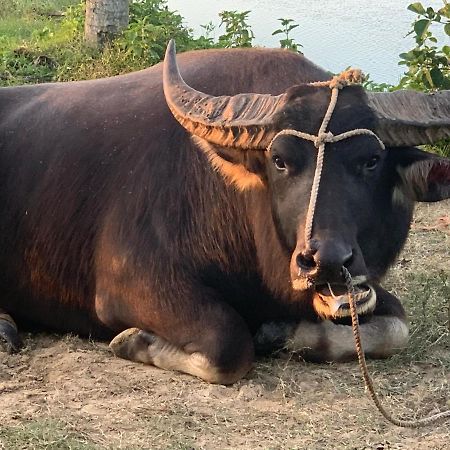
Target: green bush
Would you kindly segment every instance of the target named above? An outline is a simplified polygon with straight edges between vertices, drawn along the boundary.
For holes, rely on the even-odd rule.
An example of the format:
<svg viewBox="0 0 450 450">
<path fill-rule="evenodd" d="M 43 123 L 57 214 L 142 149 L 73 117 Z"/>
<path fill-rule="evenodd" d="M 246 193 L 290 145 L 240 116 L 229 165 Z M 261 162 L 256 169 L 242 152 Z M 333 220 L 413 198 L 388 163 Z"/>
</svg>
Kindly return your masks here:
<svg viewBox="0 0 450 450">
<path fill-rule="evenodd" d="M 235 11 L 222 11 L 219 15 L 221 19 L 221 24 L 218 26 L 225 25 L 225 33 L 219 37 L 218 44 L 219 46 L 224 48 L 241 47 L 251 47 L 254 38 L 254 34 L 250 26 L 247 22 L 248 16 L 251 11 L 245 11 L 241 12 Z"/>
<path fill-rule="evenodd" d="M 415 41 L 415 47 L 409 51 L 399 55 L 400 59 L 399 64 L 406 66 L 407 70 L 397 86 L 384 83 L 378 83 L 368 78 L 364 84 L 365 88 L 374 91 L 394 91 L 400 89 L 412 89 L 425 92 L 444 89 L 450 89 L 450 46 L 446 45 L 439 46 L 438 40 L 431 31 L 431 27 L 441 27 L 445 36 L 450 36 L 450 5 L 444 0 L 444 6 L 437 11 L 430 7 L 425 8 L 420 2 L 410 4 L 407 9 L 418 15 L 411 25 L 412 29 L 407 36 L 413 36 Z M 450 157 L 450 139 L 446 139 L 432 146 L 425 146 L 428 151 L 434 152 L 442 156 Z"/>
<path fill-rule="evenodd" d="M 450 5 L 445 0 L 443 7 L 438 10 L 429 7 L 425 7 L 419 2 L 408 5 L 408 9 L 418 15 L 412 25 L 412 31 L 408 34 L 413 36 L 416 44 L 413 49 L 405 53 L 400 54 L 400 64 L 405 65 L 408 69 L 397 88 L 408 88 L 423 91 L 430 91 L 440 89 L 450 89 L 450 45 L 439 45 L 438 39 L 434 36 L 431 30 L 432 26 L 441 28 L 445 36 L 450 36 Z M 443 156 L 450 157 L 450 139 L 446 139 L 432 146 L 426 148 Z"/>
<path fill-rule="evenodd" d="M 450 36 L 450 4 L 445 3 L 441 9 L 435 10 L 431 7 L 426 8 L 419 2 L 408 5 L 408 10 L 417 13 L 417 18 L 412 24 L 412 31 L 408 34 L 414 36 L 416 45 L 413 49 L 405 53 L 400 54 L 400 65 L 405 65 L 408 69 L 404 76 L 400 82 L 399 87 L 420 90 L 450 89 L 450 67 L 449 63 L 450 55 L 450 45 L 438 46 L 438 41 L 431 31 L 432 26 L 441 26 L 445 35 Z"/>
</svg>

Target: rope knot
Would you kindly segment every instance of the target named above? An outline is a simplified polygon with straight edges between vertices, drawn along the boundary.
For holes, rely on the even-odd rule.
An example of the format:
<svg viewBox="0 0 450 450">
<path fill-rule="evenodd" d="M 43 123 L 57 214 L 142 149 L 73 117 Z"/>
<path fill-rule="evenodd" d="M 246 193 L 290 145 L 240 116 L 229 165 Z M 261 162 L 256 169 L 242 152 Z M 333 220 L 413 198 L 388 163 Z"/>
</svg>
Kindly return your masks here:
<svg viewBox="0 0 450 450">
<path fill-rule="evenodd" d="M 364 81 L 365 77 L 360 69 L 350 68 L 335 76 L 330 80 L 329 85 L 330 89 L 335 89 L 333 88 L 341 89 L 346 86 L 353 84 L 360 84 Z"/>
<path fill-rule="evenodd" d="M 313 142 L 315 147 L 318 148 L 323 144 L 328 142 L 333 142 L 333 140 L 334 136 L 332 132 L 328 131 L 329 132 L 319 132 L 317 136 L 315 138 Z"/>
</svg>

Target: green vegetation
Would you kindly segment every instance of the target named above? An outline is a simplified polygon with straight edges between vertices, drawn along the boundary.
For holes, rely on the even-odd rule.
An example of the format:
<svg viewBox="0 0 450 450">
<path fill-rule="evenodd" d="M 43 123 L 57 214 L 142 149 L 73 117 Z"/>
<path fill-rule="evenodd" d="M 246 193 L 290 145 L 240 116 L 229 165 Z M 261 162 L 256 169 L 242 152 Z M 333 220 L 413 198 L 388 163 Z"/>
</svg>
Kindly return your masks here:
<svg viewBox="0 0 450 450">
<path fill-rule="evenodd" d="M 222 11 L 219 15 L 221 19 L 221 25 L 225 25 L 225 33 L 219 37 L 219 46 L 226 48 L 239 47 L 251 47 L 254 38 L 254 34 L 247 22 L 247 18 L 251 11 L 238 12 L 236 11 Z"/>
<path fill-rule="evenodd" d="M 0 86 L 51 81 L 64 81 L 105 77 L 142 69 L 158 62 L 162 59 L 168 38 L 175 38 L 179 51 L 216 47 L 251 47 L 255 36 L 248 22 L 250 11 L 221 11 L 219 27 L 225 31 L 215 40 L 212 36 L 216 26 L 211 22 L 203 26 L 204 34 L 194 38 L 192 30 L 183 23 L 183 18 L 177 13 L 168 9 L 166 0 L 130 0 L 130 22 L 128 28 L 114 41 L 99 51 L 85 46 L 83 40 L 84 18 L 84 1 L 76 0 L 0 0 Z M 410 5 L 407 9 L 417 14 L 410 33 L 415 39 L 415 48 L 398 56 L 407 69 L 398 86 L 367 80 L 364 86 L 369 90 L 390 91 L 402 88 L 408 88 L 426 91 L 450 88 L 450 45 L 440 45 L 432 30 L 440 26 L 446 35 L 450 35 L 450 5 L 447 0 L 443 0 L 443 7 L 439 9 L 423 6 L 419 1 Z M 279 41 L 282 48 L 297 51 L 302 46 L 291 37 L 290 32 L 299 26 L 292 19 L 280 18 L 280 28 L 271 33 L 282 37 Z M 436 147 L 441 154 L 450 156 L 450 143 L 448 141 Z"/>
<path fill-rule="evenodd" d="M 204 46 L 202 38 L 194 40 L 191 30 L 182 25 L 182 16 L 170 11 L 163 0 L 152 0 L 132 1 L 130 7 L 130 23 L 128 28 L 112 43 L 100 51 L 86 47 L 83 42 L 84 14 L 84 3 L 77 0 L 14 0 L 18 5 L 17 9 L 5 10 L 0 21 L 0 29 L 6 28 L 17 21 L 25 25 L 18 27 L 29 32 L 4 33 L 0 43 L 0 84 L 7 85 L 51 81 L 64 81 L 104 77 L 141 69 L 154 64 L 162 58 L 167 40 L 171 37 L 175 38 L 181 51 Z M 32 31 L 29 25 L 35 19 L 35 27 Z M 0 0 L 0 2 L 8 2 L 11 0 Z M 35 7 L 42 4 L 42 9 Z M 61 8 L 65 13 L 58 13 Z"/>
<path fill-rule="evenodd" d="M 444 45 L 439 47 L 437 38 L 433 34 L 430 27 L 434 26 L 442 28 L 446 36 L 450 36 L 450 5 L 447 0 L 443 0 L 444 6 L 437 11 L 430 7 L 424 7 L 420 1 L 409 5 L 407 9 L 419 15 L 412 24 L 412 31 L 408 34 L 413 36 L 416 44 L 414 48 L 408 52 L 400 54 L 400 65 L 405 65 L 408 70 L 394 89 L 407 88 L 423 91 L 427 91 L 439 89 L 450 89 L 450 45 Z M 450 157 L 450 139 L 447 139 L 431 147 L 427 146 L 429 150 L 434 151 L 443 156 Z"/>
<path fill-rule="evenodd" d="M 25 42 L 32 40 L 35 35 L 47 27 L 53 28 L 60 22 L 65 10 L 76 3 L 76 0 L 0 0 L 0 50 L 13 50 Z"/>
<path fill-rule="evenodd" d="M 450 89 L 450 76 L 449 71 L 450 45 L 443 45 L 440 49 L 438 46 L 438 41 L 431 31 L 431 25 L 442 26 L 446 35 L 450 36 L 450 5 L 445 0 L 443 8 L 436 10 L 430 7 L 426 8 L 420 2 L 414 3 L 408 6 L 409 10 L 418 14 L 417 19 L 412 23 L 413 30 L 408 34 L 414 36 L 416 46 L 409 52 L 400 54 L 401 61 L 398 63 L 406 66 L 408 70 L 404 77 L 401 80 L 399 86 L 403 88 L 411 88 L 419 90 L 446 89 Z"/>
<path fill-rule="evenodd" d="M 74 0 L 0 0 L 0 85 L 6 86 L 19 84 L 52 81 L 66 81 L 110 76 L 141 69 L 153 65 L 162 59 L 167 41 L 171 38 L 176 39 L 178 51 L 193 49 L 217 47 L 251 47 L 254 35 L 247 21 L 249 12 L 224 11 L 220 14 L 221 22 L 219 27 L 224 26 L 226 31 L 215 41 L 210 36 L 216 27 L 211 23 L 204 26 L 205 34 L 195 39 L 191 29 L 183 25 L 183 18 L 178 14 L 168 9 L 166 0 L 132 0 L 130 4 L 130 22 L 128 28 L 114 41 L 99 51 L 85 46 L 83 42 L 84 16 L 84 1 Z"/>
<path fill-rule="evenodd" d="M 450 296 L 450 275 L 442 270 L 438 273 L 434 272 L 431 277 L 429 273 L 423 272 L 416 272 L 407 274 L 405 280 L 408 285 L 408 293 L 406 298 L 406 302 L 411 321 L 411 338 L 408 352 L 407 359 L 416 361 L 426 359 L 429 355 L 429 349 L 438 345 L 447 351 L 450 350 L 449 331 L 450 321 L 449 323 L 450 306 L 448 303 Z M 441 364 L 450 369 L 450 358 L 445 357 L 441 354 L 436 356 L 436 364 Z M 406 357 L 403 353 L 402 357 Z"/>
<path fill-rule="evenodd" d="M 37 449 L 56 450 L 95 450 L 101 448 L 92 443 L 83 435 L 72 430 L 64 423 L 56 420 L 46 419 L 41 419 L 28 422 L 25 421 L 16 426 L 0 427 L 0 448 L 12 450 L 33 450 Z"/>
<path fill-rule="evenodd" d="M 281 49 L 283 48 L 295 51 L 299 51 L 299 47 L 303 47 L 301 44 L 297 43 L 290 37 L 289 33 L 296 28 L 300 26 L 291 19 L 287 19 L 281 18 L 277 20 L 281 21 L 281 28 L 274 31 L 272 35 L 284 34 L 284 38 L 279 41 Z"/>
</svg>

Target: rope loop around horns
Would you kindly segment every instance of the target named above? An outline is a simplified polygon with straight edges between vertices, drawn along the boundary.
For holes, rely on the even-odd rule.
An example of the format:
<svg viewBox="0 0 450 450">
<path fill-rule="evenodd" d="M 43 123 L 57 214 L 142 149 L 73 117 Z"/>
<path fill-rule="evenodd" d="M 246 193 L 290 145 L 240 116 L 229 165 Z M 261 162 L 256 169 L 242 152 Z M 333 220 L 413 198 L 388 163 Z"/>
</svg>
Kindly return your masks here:
<svg viewBox="0 0 450 450">
<path fill-rule="evenodd" d="M 355 129 L 336 135 L 327 130 L 328 126 L 337 103 L 339 90 L 345 87 L 354 84 L 359 84 L 364 80 L 364 76 L 359 69 L 350 68 L 333 77 L 331 80 L 318 82 L 309 83 L 309 85 L 318 87 L 327 86 L 331 89 L 331 95 L 330 102 L 317 135 L 313 135 L 292 129 L 283 129 L 275 135 L 266 150 L 270 151 L 274 141 L 281 135 L 292 135 L 312 142 L 317 149 L 318 153 L 315 173 L 313 181 L 305 228 L 305 243 L 309 247 L 312 236 L 313 223 L 317 199 L 322 171 L 326 144 L 337 142 L 358 135 L 369 135 L 375 137 L 383 150 L 385 147 L 382 141 L 372 130 L 366 129 Z"/>
<path fill-rule="evenodd" d="M 361 84 L 366 78 L 360 69 L 354 68 L 350 68 L 343 71 L 339 74 L 334 76 L 331 80 L 320 82 L 316 82 L 308 83 L 312 86 L 328 86 L 332 89 L 341 89 L 349 85 L 356 84 Z"/>
</svg>

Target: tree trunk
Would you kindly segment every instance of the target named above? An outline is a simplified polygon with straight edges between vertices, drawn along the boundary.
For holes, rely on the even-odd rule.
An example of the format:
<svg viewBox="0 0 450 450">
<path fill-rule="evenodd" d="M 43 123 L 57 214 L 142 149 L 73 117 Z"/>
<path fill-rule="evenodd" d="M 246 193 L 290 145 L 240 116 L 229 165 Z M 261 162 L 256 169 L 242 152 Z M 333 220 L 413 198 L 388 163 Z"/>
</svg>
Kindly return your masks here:
<svg viewBox="0 0 450 450">
<path fill-rule="evenodd" d="M 85 40 L 90 45 L 97 47 L 102 47 L 105 43 L 110 40 L 128 25 L 129 15 L 129 0 L 86 0 Z"/>
</svg>

